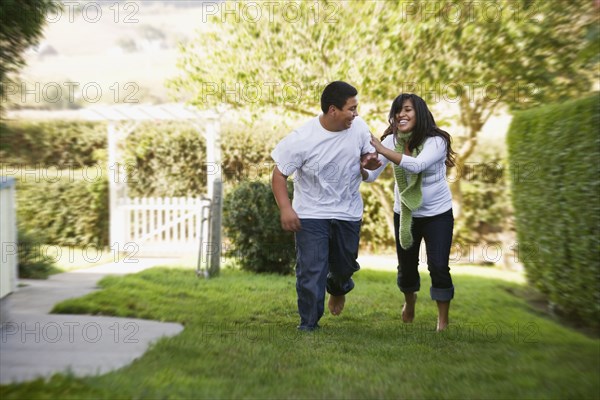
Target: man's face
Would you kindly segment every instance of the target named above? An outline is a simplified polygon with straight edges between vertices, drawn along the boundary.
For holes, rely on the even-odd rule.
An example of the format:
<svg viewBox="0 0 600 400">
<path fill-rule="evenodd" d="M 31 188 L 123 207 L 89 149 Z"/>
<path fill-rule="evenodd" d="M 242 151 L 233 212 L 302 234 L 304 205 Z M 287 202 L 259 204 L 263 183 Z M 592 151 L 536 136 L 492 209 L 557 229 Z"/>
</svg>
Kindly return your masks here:
<svg viewBox="0 0 600 400">
<path fill-rule="evenodd" d="M 340 109 L 334 106 L 329 107 L 335 122 L 337 130 L 340 131 L 345 130 L 350 128 L 355 117 L 358 116 L 357 110 L 358 102 L 356 96 L 347 99 L 342 109 Z"/>
</svg>

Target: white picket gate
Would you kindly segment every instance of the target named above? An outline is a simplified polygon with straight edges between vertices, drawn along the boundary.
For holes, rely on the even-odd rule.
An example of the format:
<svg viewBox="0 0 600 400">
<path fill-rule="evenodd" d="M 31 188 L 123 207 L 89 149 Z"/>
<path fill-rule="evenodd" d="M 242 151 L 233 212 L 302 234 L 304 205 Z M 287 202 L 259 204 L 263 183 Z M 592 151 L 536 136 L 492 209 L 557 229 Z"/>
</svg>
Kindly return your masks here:
<svg viewBox="0 0 600 400">
<path fill-rule="evenodd" d="M 199 254 L 200 244 L 208 238 L 209 232 L 210 200 L 202 197 L 192 198 L 133 198 L 125 197 L 118 200 L 116 213 L 122 226 L 116 227 L 118 232 L 122 232 L 124 236 L 116 244 L 123 247 L 120 250 L 131 255 L 153 256 Z"/>
</svg>

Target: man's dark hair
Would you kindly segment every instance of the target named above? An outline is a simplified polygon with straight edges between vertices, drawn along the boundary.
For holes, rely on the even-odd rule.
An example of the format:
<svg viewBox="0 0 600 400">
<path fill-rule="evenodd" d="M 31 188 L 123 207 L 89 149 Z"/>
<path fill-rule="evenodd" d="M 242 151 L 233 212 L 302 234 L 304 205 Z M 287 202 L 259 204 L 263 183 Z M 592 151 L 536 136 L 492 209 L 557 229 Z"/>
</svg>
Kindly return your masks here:
<svg viewBox="0 0 600 400">
<path fill-rule="evenodd" d="M 321 97 L 321 108 L 324 114 L 327 114 L 330 106 L 332 105 L 339 109 L 342 109 L 348 99 L 357 95 L 358 93 L 357 89 L 345 82 L 341 81 L 335 81 L 328 84 L 323 91 Z"/>
</svg>

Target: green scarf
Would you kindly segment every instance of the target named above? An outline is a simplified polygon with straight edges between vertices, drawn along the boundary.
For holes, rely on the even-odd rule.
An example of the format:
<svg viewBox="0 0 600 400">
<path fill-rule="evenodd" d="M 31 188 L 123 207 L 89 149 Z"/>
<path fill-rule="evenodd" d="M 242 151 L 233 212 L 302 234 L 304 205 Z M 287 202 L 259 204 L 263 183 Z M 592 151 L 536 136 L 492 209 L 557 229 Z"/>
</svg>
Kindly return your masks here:
<svg viewBox="0 0 600 400">
<path fill-rule="evenodd" d="M 413 245 L 413 239 L 411 231 L 412 219 L 412 212 L 421 206 L 422 202 L 422 193 L 421 189 L 422 177 L 422 173 L 417 174 L 407 183 L 406 171 L 398 165 L 394 165 L 394 173 L 400 196 L 401 207 L 399 232 L 400 240 L 400 244 L 403 249 L 407 249 Z M 396 137 L 397 141 L 395 151 L 404 155 L 405 146 L 413 133 L 404 134 L 398 133 Z M 423 150 L 423 144 L 414 149 L 411 154 L 414 158 Z"/>
</svg>

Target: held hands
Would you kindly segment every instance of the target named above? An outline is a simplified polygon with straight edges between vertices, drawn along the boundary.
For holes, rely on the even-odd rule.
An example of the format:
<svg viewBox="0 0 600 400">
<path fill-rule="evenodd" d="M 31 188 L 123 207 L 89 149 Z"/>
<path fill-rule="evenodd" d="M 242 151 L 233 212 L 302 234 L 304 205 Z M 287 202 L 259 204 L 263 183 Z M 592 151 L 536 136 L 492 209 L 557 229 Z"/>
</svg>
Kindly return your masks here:
<svg viewBox="0 0 600 400">
<path fill-rule="evenodd" d="M 361 156 L 361 168 L 371 170 L 375 170 L 379 168 L 382 164 L 378 157 L 378 153 L 374 152 L 376 153 L 366 153 L 362 155 Z"/>
</svg>

